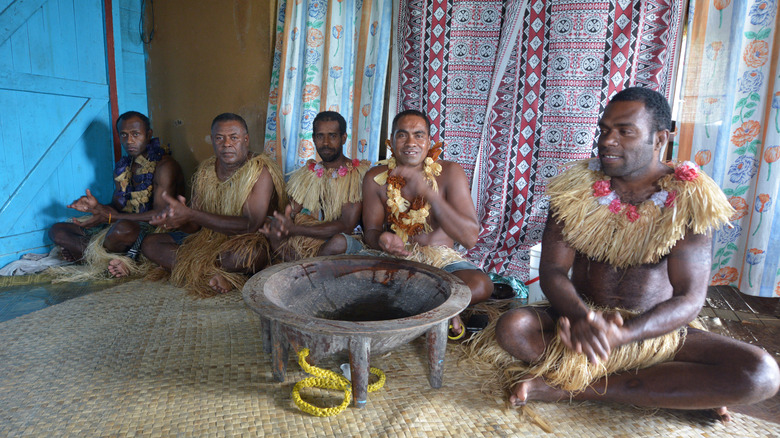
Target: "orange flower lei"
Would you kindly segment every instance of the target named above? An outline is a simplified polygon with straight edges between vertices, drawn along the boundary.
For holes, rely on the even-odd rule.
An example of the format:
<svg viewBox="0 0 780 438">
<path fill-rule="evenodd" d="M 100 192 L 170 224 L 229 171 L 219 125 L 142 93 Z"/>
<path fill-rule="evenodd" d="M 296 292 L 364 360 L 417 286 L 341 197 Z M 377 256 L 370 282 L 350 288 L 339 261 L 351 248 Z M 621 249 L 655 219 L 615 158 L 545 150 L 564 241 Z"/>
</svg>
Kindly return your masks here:
<svg viewBox="0 0 780 438">
<path fill-rule="evenodd" d="M 380 185 L 387 184 L 386 218 L 392 231 L 401 238 L 404 242 L 408 242 L 408 237 L 427 232 L 433 230 L 428 223 L 431 205 L 420 196 L 415 197 L 411 202 L 401 195 L 401 190 L 405 185 L 406 181 L 401 177 L 387 175 L 396 167 L 396 159 L 392 157 L 378 164 L 387 164 L 388 170 L 378 175 L 373 179 Z M 441 174 L 442 166 L 435 161 L 441 153 L 442 148 L 441 143 L 437 143 L 429 151 L 424 163 L 423 170 L 426 180 L 434 190 L 438 192 L 438 186 L 435 177 Z"/>
</svg>

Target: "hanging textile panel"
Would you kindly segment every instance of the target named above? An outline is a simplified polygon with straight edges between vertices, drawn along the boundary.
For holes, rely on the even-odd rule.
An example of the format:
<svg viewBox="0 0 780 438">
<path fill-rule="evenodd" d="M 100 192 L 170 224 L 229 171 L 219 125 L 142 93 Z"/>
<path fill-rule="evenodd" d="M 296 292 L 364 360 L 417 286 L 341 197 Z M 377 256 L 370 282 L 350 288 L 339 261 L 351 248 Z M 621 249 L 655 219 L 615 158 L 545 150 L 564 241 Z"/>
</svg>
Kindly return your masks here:
<svg viewBox="0 0 780 438">
<path fill-rule="evenodd" d="M 685 70 L 681 135 L 677 149 L 679 159 L 691 159 L 698 163 L 723 189 L 736 212 L 732 219 L 733 228 L 725 228 L 714 233 L 711 285 L 735 285 L 742 293 L 770 297 L 780 297 L 780 208 L 777 201 L 780 173 L 776 163 L 780 158 L 780 46 L 777 31 L 778 24 L 777 0 L 717 1 L 692 1 L 691 38 L 690 56 Z"/>
<path fill-rule="evenodd" d="M 395 37 L 398 49 L 398 74 L 394 80 L 393 95 L 396 113 L 410 108 L 424 111 L 432 122 L 431 138 L 433 142 L 445 141 L 443 158 L 460 163 L 471 180 L 484 124 L 496 54 L 501 34 L 503 12 L 503 0 L 401 0 L 398 10 L 398 25 Z"/>
<path fill-rule="evenodd" d="M 680 0 L 660 1 L 589 1 L 531 1 L 509 3 L 503 22 L 502 37 L 491 85 L 494 98 L 487 109 L 487 120 L 479 147 L 473 189 L 482 229 L 478 243 L 468 254 L 471 259 L 490 271 L 528 279 L 529 249 L 540 240 L 546 220 L 548 201 L 544 194 L 548 179 L 557 175 L 569 161 L 591 157 L 595 144 L 595 131 L 598 120 L 611 95 L 628 86 L 639 85 L 654 88 L 668 96 L 681 17 Z"/>
<path fill-rule="evenodd" d="M 276 42 L 265 138 L 265 151 L 272 154 L 287 175 L 317 155 L 312 139 L 312 121 L 318 113 L 326 110 L 338 112 L 346 119 L 348 139 L 343 152 L 349 157 L 374 161 L 378 159 L 380 129 L 389 54 L 392 18 L 392 2 L 384 0 L 281 0 L 277 12 Z"/>
</svg>

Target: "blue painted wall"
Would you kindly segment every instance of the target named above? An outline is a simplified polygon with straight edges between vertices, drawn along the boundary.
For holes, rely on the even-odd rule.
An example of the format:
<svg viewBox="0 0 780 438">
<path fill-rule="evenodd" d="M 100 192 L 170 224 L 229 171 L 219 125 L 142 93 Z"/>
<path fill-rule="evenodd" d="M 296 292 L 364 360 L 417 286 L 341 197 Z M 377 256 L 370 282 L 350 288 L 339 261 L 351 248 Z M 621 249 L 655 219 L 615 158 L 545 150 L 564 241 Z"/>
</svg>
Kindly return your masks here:
<svg viewBox="0 0 780 438">
<path fill-rule="evenodd" d="M 113 0 L 114 35 L 116 59 L 117 93 L 119 113 L 131 110 L 138 111 L 148 115 L 146 72 L 146 56 L 144 44 L 141 39 L 139 28 L 142 10 L 142 0 Z"/>
<path fill-rule="evenodd" d="M 75 212 L 64 207 L 90 188 L 102 202 L 109 202 L 113 187 L 111 175 L 114 160 L 113 153 L 103 0 L 0 0 L 0 267 L 28 252 L 47 252 L 52 246 L 45 233 L 53 223 L 67 219 Z M 122 58 L 121 68 L 122 76 L 118 86 L 120 111 L 131 108 L 146 111 L 145 73 L 140 75 L 144 82 L 139 87 L 139 72 L 144 73 L 143 47 L 136 31 L 136 44 L 131 40 L 132 16 L 140 17 L 140 1 L 113 0 L 115 23 L 127 22 L 127 32 L 119 28 L 121 47 L 116 49 L 117 58 Z"/>
</svg>

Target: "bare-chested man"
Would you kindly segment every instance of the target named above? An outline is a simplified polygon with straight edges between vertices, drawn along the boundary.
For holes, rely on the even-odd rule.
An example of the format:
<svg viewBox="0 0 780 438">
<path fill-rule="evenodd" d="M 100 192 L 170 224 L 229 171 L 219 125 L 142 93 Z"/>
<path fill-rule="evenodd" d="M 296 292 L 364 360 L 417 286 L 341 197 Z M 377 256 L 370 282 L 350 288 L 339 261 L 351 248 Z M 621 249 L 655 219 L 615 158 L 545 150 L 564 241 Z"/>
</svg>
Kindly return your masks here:
<svg viewBox="0 0 780 438">
<path fill-rule="evenodd" d="M 319 255 L 333 255 L 348 252 L 350 245 L 360 247 L 359 243 L 352 235 L 360 220 L 362 209 L 362 180 L 371 163 L 366 160 L 348 159 L 343 153 L 343 146 L 347 139 L 347 125 L 345 120 L 338 112 L 326 111 L 318 114 L 313 121 L 313 141 L 321 161 L 309 160 L 307 164 L 294 172 L 287 183 L 287 190 L 291 202 L 284 214 L 274 213 L 273 220 L 267 222 L 262 231 L 270 240 L 273 248 L 285 262 Z"/>
<path fill-rule="evenodd" d="M 116 125 L 121 144 L 127 154 L 115 164 L 115 190 L 110 205 L 100 204 L 88 188 L 85 195 L 67 206 L 92 215 L 83 220 L 75 220 L 70 223 L 55 223 L 49 231 L 50 239 L 61 247 L 64 258 L 71 261 L 81 260 L 92 237 L 96 237 L 105 226 L 109 226 L 103 242 L 103 248 L 110 253 L 128 254 L 132 260 L 139 253 L 141 242 L 146 234 L 154 228 L 147 223 L 167 206 L 161 193 L 180 195 L 184 193 L 184 180 L 180 165 L 161 147 L 159 139 L 152 137 L 153 132 L 148 118 L 141 113 L 130 111 L 119 116 Z M 128 258 L 113 258 L 108 263 L 108 270 L 113 276 L 122 277 L 129 273 Z"/>
<path fill-rule="evenodd" d="M 424 113 L 414 110 L 406 110 L 393 119 L 391 145 L 393 155 L 386 164 L 377 166 L 369 170 L 363 182 L 363 221 L 365 242 L 370 248 L 381 250 L 392 255 L 429 264 L 451 273 L 463 280 L 472 292 L 471 305 L 489 299 L 494 286 L 489 277 L 475 266 L 465 260 L 452 248 L 455 242 L 469 249 L 476 244 L 479 228 L 476 212 L 472 202 L 467 178 L 461 166 L 453 162 L 436 160 L 438 153 L 431 154 L 430 123 Z M 460 336 L 464 329 L 458 317 L 452 323 L 451 335 Z"/>
<path fill-rule="evenodd" d="M 532 365 L 543 363 L 553 354 L 553 342 L 561 341 L 573 359 L 587 357 L 584 367 L 602 363 L 609 371 L 571 392 L 549 385 L 550 372 L 527 375 L 512 388 L 510 400 L 519 405 L 531 400 L 556 401 L 571 397 L 575 400 L 601 400 L 642 406 L 681 409 L 714 409 L 728 421 L 727 405 L 749 404 L 771 397 L 777 392 L 780 379 L 777 362 L 762 349 L 719 335 L 691 328 L 683 335 L 681 329 L 697 317 L 706 297 L 711 261 L 710 229 L 726 223 L 732 211 L 720 189 L 690 161 L 673 167 L 658 160 L 670 136 L 670 107 L 661 94 L 644 88 L 629 88 L 614 96 L 599 123 L 598 157 L 575 165 L 549 184 L 550 211 L 543 239 L 540 272 L 541 287 L 551 303 L 549 308 L 522 308 L 510 310 L 499 319 L 495 329 L 497 343 L 515 358 Z M 658 357 L 621 369 L 617 364 L 620 353 L 662 338 L 678 342 L 666 358 Z M 618 308 L 636 312 L 633 316 L 621 317 Z M 622 359 L 631 360 L 640 353 L 632 353 Z"/>
<path fill-rule="evenodd" d="M 171 272 L 171 282 L 201 296 L 211 296 L 242 287 L 247 275 L 256 272 L 268 264 L 270 257 L 268 241 L 258 232 L 270 212 L 283 210 L 287 200 L 282 174 L 277 164 L 265 154 L 253 154 L 249 149 L 249 137 L 246 122 L 237 114 L 225 113 L 215 117 L 211 127 L 211 138 L 215 156 L 202 162 L 193 178 L 191 207 L 187 206 L 183 197 L 174 198 L 164 193 L 168 206 L 163 213 L 152 219 L 151 224 L 181 231 L 151 235 L 142 243 L 142 252 L 148 258 Z"/>
</svg>

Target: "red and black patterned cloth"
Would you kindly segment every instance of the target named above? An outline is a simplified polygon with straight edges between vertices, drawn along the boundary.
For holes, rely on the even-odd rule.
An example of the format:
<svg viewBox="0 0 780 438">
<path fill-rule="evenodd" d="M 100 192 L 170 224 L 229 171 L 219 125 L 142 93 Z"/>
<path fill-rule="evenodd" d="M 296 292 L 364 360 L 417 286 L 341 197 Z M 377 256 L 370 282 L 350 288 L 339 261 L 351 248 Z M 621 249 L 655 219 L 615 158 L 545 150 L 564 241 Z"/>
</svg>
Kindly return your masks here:
<svg viewBox="0 0 780 438">
<path fill-rule="evenodd" d="M 432 140 L 446 142 L 444 158 L 460 163 L 473 183 L 477 210 L 482 227 L 478 245 L 468 253 L 469 259 L 488 271 L 527 279 L 530 248 L 540 240 L 547 214 L 546 179 L 558 174 L 563 164 L 592 156 L 596 123 L 610 97 L 623 88 L 638 85 L 655 89 L 668 96 L 675 67 L 678 35 L 682 27 L 682 0 L 605 0 L 579 1 L 553 0 L 405 0 L 399 9 L 399 56 L 397 110 L 411 108 L 426 111 L 432 123 Z"/>
</svg>

